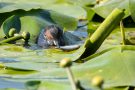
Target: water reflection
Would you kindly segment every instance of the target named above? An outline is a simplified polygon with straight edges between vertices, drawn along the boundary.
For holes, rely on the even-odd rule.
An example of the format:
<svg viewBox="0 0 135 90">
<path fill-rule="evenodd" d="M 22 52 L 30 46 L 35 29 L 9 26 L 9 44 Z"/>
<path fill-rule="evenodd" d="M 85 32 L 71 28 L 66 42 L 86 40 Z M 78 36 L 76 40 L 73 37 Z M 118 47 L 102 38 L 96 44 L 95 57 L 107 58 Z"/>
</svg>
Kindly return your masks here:
<svg viewBox="0 0 135 90">
<path fill-rule="evenodd" d="M 3 89 L 6 88 L 15 88 L 18 89 L 16 88 L 21 89 L 25 88 L 24 83 L 20 82 L 7 81 L 3 79 L 0 77 L 0 87 L 1 89 L 0 90 L 3 88 Z"/>
<path fill-rule="evenodd" d="M 0 62 L 5 63 L 18 62 L 20 61 L 13 58 L 0 58 Z"/>
</svg>

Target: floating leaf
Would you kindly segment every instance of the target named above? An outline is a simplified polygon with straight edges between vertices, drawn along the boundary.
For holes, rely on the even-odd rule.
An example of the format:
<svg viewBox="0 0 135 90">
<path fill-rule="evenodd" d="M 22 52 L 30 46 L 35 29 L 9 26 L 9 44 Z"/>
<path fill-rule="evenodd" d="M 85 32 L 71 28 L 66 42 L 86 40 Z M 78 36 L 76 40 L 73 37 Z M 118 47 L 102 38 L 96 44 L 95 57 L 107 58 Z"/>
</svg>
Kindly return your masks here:
<svg viewBox="0 0 135 90">
<path fill-rule="evenodd" d="M 135 67 L 134 53 L 135 55 L 135 46 L 117 46 L 103 51 L 99 53 L 95 54 L 91 56 L 84 60 L 90 60 L 82 64 L 74 65 L 72 68 L 74 74 L 76 79 L 80 80 L 82 82 L 86 82 L 82 84 L 84 86 L 88 86 L 89 83 L 92 78 L 93 77 L 99 75 L 103 77 L 105 81 L 104 86 L 106 88 L 111 87 L 128 86 L 134 86 L 135 84 L 134 77 L 135 75 L 134 71 Z M 18 81 L 19 80 L 35 80 L 33 79 L 40 80 L 41 78 L 45 78 L 41 80 L 46 80 L 50 79 L 53 81 L 54 81 L 60 80 L 65 78 L 66 80 L 67 76 L 64 70 L 58 67 L 49 67 L 48 65 L 48 68 L 44 68 L 44 72 L 41 72 L 37 73 L 27 76 L 18 76 L 14 75 L 11 80 L 13 79 Z M 7 66 L 17 67 L 17 65 L 7 64 Z M 28 67 L 29 64 L 26 64 L 25 67 Z M 31 64 L 29 67 L 31 66 L 32 68 Z M 35 67 L 34 65 L 33 69 Z M 19 63 L 18 66 L 19 68 Z M 114 66 L 115 64 L 115 68 Z M 17 78 L 19 79 L 16 79 Z"/>
<path fill-rule="evenodd" d="M 135 8 L 134 4 L 135 6 L 135 0 L 129 0 L 129 7 L 131 15 L 131 16 L 133 19 L 135 23 L 135 11 L 134 6 Z"/>
<path fill-rule="evenodd" d="M 84 6 L 93 5 L 97 2 L 94 0 L 57 0 L 57 3 L 70 3 L 75 5 Z"/>
<path fill-rule="evenodd" d="M 30 41 L 32 42 L 36 42 L 36 37 L 37 39 L 38 35 L 43 28 L 48 25 L 55 24 L 57 24 L 59 27 L 68 29 L 73 30 L 77 27 L 77 20 L 75 18 L 60 14 L 56 12 L 52 11 L 36 10 L 32 10 L 34 11 L 19 13 L 14 13 L 18 15 L 15 15 L 10 17 L 6 20 L 4 22 L 2 28 L 5 34 L 8 35 L 8 32 L 10 28 L 16 28 L 18 33 L 20 30 L 21 32 L 26 31 L 30 33 L 31 35 Z"/>
<path fill-rule="evenodd" d="M 2 59 L 3 57 L 3 61 L 5 57 L 6 58 L 7 58 L 10 57 L 12 61 L 13 58 L 14 60 L 16 57 L 25 56 L 36 55 L 32 50 L 28 50 L 28 49 L 21 47 L 23 46 L 18 46 L 10 44 L 5 44 L 7 45 L 0 45 L 1 49 L 0 47 L 0 53 L 1 51 L 0 56 Z M 6 61 L 7 59 L 5 59 Z M 27 53 L 26 54 L 26 52 L 27 52 Z M 9 59 L 8 59 L 9 60 L 11 60 Z M 17 60 L 15 60 L 15 61 L 16 61 Z"/>
<path fill-rule="evenodd" d="M 107 2 L 103 3 L 100 4 L 95 6 L 94 9 L 95 12 L 102 17 L 105 18 L 112 12 L 112 10 L 116 8 L 125 9 L 125 17 L 129 16 L 130 14 L 129 7 L 129 3 L 128 5 L 129 1 L 130 0 L 108 0 Z"/>
<path fill-rule="evenodd" d="M 89 85 L 90 80 L 95 76 L 99 75 L 103 77 L 105 81 L 104 86 L 106 88 L 110 87 L 127 86 L 134 86 L 135 84 L 134 78 L 135 74 L 134 72 L 135 68 L 135 62 L 134 58 L 135 50 L 135 46 L 116 46 L 118 47 L 114 47 L 101 52 L 93 55 L 84 60 L 90 60 L 82 64 L 74 65 L 72 68 L 74 74 L 76 79 L 80 80 L 82 82 L 86 82 L 82 85 L 86 86 Z M 47 68 L 42 72 L 28 76 L 21 77 L 17 76 L 14 76 L 14 78 L 18 77 L 18 80 L 24 79 L 24 81 L 26 77 L 27 79 L 32 77 L 38 79 L 38 76 L 40 80 L 40 78 L 44 78 L 44 80 L 50 80 L 50 79 L 55 81 L 59 80 L 61 81 L 64 77 L 66 80 L 67 76 L 64 70 L 64 69 L 54 67 L 50 67 L 50 69 Z M 51 72 L 50 70 L 51 68 Z"/>
<path fill-rule="evenodd" d="M 32 9 L 38 9 L 41 7 L 37 4 L 27 3 L 18 3 L 20 2 L 16 3 L 12 3 L 15 1 L 9 0 L 8 2 L 4 1 L 6 2 L 0 1 L 1 8 L 0 11 L 0 13 L 11 12 L 15 10 L 22 9 L 26 11 L 28 11 Z"/>
<path fill-rule="evenodd" d="M 92 19 L 95 14 L 95 13 L 92 9 L 88 7 L 84 7 L 84 8 L 87 12 L 87 20 L 90 20 L 88 21 L 92 20 Z"/>
<path fill-rule="evenodd" d="M 135 64 L 134 66 L 135 60 L 134 61 L 135 57 L 134 58 L 135 51 L 135 46 L 118 46 L 116 47 L 111 49 L 106 51 L 106 50 L 102 52 L 89 57 L 86 59 L 84 60 L 89 60 L 89 61 L 85 63 L 80 65 L 81 66 L 74 67 L 74 69 L 78 67 L 78 69 L 74 71 L 75 76 L 79 78 L 77 79 L 87 80 L 89 76 L 90 77 L 92 78 L 93 76 L 100 75 L 104 78 L 105 82 L 105 87 L 109 87 L 124 86 L 130 86 L 135 85 L 134 77 L 135 73 L 134 74 Z"/>
<path fill-rule="evenodd" d="M 4 34 L 8 37 L 9 36 L 8 33 L 11 28 L 15 28 L 16 29 L 16 33 L 19 33 L 21 26 L 20 20 L 18 16 L 11 16 L 11 17 L 5 20 L 3 24 L 3 26 Z"/>
<path fill-rule="evenodd" d="M 35 50 L 30 50 L 25 48 L 21 46 L 12 45 L 8 44 L 10 45 L 1 45 L 0 48 L 1 46 L 0 50 L 1 54 L 0 52 L 0 56 L 4 61 L 4 59 L 10 61 L 10 57 L 11 59 L 11 61 L 16 62 L 14 61 L 19 61 L 24 62 L 22 61 L 26 62 L 24 61 L 28 62 L 26 61 L 33 62 L 51 62 L 49 63 L 54 62 L 58 62 L 63 59 L 63 58 L 68 57 L 74 61 L 75 60 L 80 56 L 83 51 L 84 53 L 84 47 L 81 47 L 77 50 L 69 51 L 65 51 L 58 49 L 51 49 Z M 12 62 L 11 66 L 13 64 Z M 18 66 L 20 66 L 19 64 Z"/>
<path fill-rule="evenodd" d="M 0 13 L 12 12 L 16 10 L 22 10 L 29 11 L 33 9 L 43 9 L 52 10 L 57 12 L 61 14 L 66 14 L 64 15 L 75 17 L 75 18 L 82 17 L 86 17 L 86 13 L 84 9 L 81 6 L 72 4 L 65 1 L 60 4 L 57 3 L 57 0 L 39 0 L 38 2 L 35 0 L 30 1 L 24 0 L 19 0 L 15 1 L 11 0 L 3 0 L 5 1 L 0 1 L 1 9 L 0 8 Z M 87 5 L 87 3 L 91 1 L 88 1 L 86 0 L 85 2 Z M 80 3 L 82 4 L 82 2 L 84 3 L 84 1 L 81 1 Z M 73 3 L 75 3 L 74 1 Z M 66 12 L 65 10 L 66 8 Z"/>
<path fill-rule="evenodd" d="M 64 4 L 55 4 L 53 5 L 48 6 L 50 7 L 46 6 L 45 8 L 49 10 L 57 11 L 59 13 L 69 16 L 79 19 L 84 19 L 85 18 L 86 20 L 86 11 L 81 7 L 76 5 Z"/>
</svg>

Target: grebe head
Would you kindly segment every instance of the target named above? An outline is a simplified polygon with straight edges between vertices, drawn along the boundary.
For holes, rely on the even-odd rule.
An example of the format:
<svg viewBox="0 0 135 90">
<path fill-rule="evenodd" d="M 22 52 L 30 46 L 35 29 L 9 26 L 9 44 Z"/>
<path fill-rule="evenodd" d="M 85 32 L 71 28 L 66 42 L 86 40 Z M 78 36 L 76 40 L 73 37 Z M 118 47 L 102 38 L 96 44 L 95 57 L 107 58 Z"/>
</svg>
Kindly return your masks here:
<svg viewBox="0 0 135 90">
<path fill-rule="evenodd" d="M 51 26 L 48 26 L 45 28 L 44 35 L 49 45 L 54 46 L 60 47 L 62 44 L 61 39 L 63 36 L 63 31 L 58 27 L 54 25 L 49 25 Z"/>
</svg>

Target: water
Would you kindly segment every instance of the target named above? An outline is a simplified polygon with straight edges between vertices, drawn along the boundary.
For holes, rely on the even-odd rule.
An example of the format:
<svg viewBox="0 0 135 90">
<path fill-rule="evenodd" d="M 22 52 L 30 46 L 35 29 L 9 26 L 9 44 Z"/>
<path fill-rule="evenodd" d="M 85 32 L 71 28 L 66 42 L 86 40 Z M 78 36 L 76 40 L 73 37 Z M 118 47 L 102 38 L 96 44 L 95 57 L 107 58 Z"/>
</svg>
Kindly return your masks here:
<svg viewBox="0 0 135 90">
<path fill-rule="evenodd" d="M 1 89 L 0 90 L 3 88 L 3 89 L 6 88 L 13 88 L 20 89 L 24 89 L 25 87 L 24 83 L 19 82 L 7 81 L 6 81 L 1 78 L 0 79 L 0 87 Z"/>
<path fill-rule="evenodd" d="M 15 58 L 0 58 L 0 62 L 5 63 L 10 63 L 14 62 L 18 62 L 20 61 L 13 59 Z"/>
</svg>

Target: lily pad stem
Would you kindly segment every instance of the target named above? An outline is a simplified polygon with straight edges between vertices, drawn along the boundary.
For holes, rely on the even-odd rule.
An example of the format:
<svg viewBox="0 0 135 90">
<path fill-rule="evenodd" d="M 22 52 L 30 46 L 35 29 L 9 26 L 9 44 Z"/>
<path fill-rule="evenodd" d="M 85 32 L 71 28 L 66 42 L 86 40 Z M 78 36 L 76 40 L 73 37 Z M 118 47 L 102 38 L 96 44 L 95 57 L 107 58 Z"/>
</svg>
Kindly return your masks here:
<svg viewBox="0 0 135 90">
<path fill-rule="evenodd" d="M 66 69 L 68 76 L 69 79 L 73 90 L 77 90 L 77 88 L 75 80 L 73 76 L 73 74 L 70 68 L 71 67 L 66 67 Z"/>
<path fill-rule="evenodd" d="M 23 39 L 28 41 L 30 37 L 29 33 L 28 32 L 24 32 L 20 35 L 21 34 L 18 34 L 15 36 L 8 38 L 4 40 L 0 41 L 0 44 L 5 43 L 11 43 L 17 40 Z"/>
<path fill-rule="evenodd" d="M 11 37 L 4 40 L 0 41 L 0 44 L 5 43 L 11 43 L 17 40 L 22 39 L 23 39 L 23 36 L 21 35 L 16 35 L 18 36 Z"/>
<path fill-rule="evenodd" d="M 103 22 L 92 35 L 92 36 L 87 39 L 84 45 L 85 49 L 86 48 L 84 53 L 83 53 L 79 59 L 82 59 L 87 57 L 95 53 L 102 44 L 104 41 L 110 34 L 119 23 L 124 16 L 125 14 L 124 15 L 124 10 L 122 10 L 117 8 L 115 9 L 111 12 L 111 13 Z"/>
<path fill-rule="evenodd" d="M 122 45 L 126 45 L 125 32 L 124 28 L 123 23 L 124 22 L 120 21 L 120 27 L 122 38 Z"/>
<path fill-rule="evenodd" d="M 75 80 L 73 76 L 73 74 L 70 68 L 72 66 L 72 62 L 69 58 L 65 58 L 61 60 L 60 65 L 61 67 L 65 68 L 68 75 L 68 77 L 72 87 L 72 90 L 77 90 L 77 86 Z"/>
</svg>

